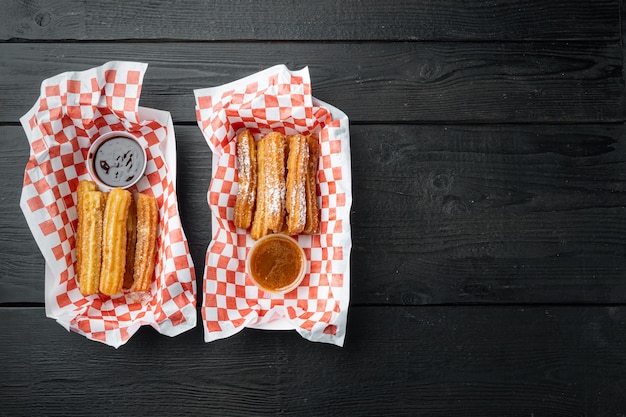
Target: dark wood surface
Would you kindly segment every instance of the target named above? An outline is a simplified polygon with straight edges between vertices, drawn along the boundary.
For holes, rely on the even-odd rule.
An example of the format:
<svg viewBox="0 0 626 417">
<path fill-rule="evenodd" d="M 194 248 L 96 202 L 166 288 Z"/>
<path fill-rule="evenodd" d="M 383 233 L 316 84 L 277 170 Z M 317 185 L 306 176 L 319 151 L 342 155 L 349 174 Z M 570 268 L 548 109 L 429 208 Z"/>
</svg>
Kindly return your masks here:
<svg viewBox="0 0 626 417">
<path fill-rule="evenodd" d="M 387 4 L 375 1 L 319 2 L 180 1 L 9 1 L 0 15 L 0 401 L 0 416 L 167 415 L 242 415 L 571 416 L 626 416 L 626 152 L 623 1 L 421 1 Z M 246 330 L 226 340 L 204 343 L 200 327 L 171 339 L 145 327 L 117 351 L 65 330 L 44 314 L 44 262 L 18 205 L 29 145 L 17 120 L 34 104 L 42 80 L 64 71 L 81 70 L 119 59 L 149 62 L 140 104 L 170 111 L 175 121 L 179 164 L 178 191 L 181 214 L 201 289 L 204 257 L 211 234 L 206 192 L 210 179 L 211 153 L 195 123 L 193 89 L 223 84 L 276 64 L 310 68 L 314 96 L 341 108 L 350 118 L 353 181 L 351 299 L 345 347 L 307 342 L 294 332 Z"/>
</svg>

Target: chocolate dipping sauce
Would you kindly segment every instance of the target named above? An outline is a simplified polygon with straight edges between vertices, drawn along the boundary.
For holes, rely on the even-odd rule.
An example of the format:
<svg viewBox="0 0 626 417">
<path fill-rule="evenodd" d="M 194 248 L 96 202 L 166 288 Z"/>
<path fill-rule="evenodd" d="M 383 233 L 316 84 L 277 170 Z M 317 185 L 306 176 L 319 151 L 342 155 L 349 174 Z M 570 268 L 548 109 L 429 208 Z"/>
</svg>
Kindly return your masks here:
<svg viewBox="0 0 626 417">
<path fill-rule="evenodd" d="M 126 137 L 118 136 L 109 139 L 103 142 L 95 151 L 93 162 L 93 167 L 97 176 L 101 182 L 111 187 L 125 187 L 135 182 L 143 173 L 144 163 L 144 153 L 140 145 L 132 139 Z"/>
</svg>

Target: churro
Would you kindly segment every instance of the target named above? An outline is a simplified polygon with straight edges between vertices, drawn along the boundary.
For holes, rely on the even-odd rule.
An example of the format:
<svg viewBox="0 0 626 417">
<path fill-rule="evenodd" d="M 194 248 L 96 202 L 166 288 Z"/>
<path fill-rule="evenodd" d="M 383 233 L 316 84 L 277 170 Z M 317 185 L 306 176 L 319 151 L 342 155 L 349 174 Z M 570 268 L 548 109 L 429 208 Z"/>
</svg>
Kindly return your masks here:
<svg viewBox="0 0 626 417">
<path fill-rule="evenodd" d="M 75 267 L 76 275 L 78 280 L 80 280 L 80 267 L 82 260 L 80 256 L 78 256 L 79 250 L 81 247 L 81 236 L 87 232 L 81 230 L 81 225 L 87 224 L 80 220 L 86 218 L 86 214 L 80 210 L 83 208 L 82 203 L 85 193 L 91 191 L 97 191 L 98 189 L 96 183 L 88 180 L 81 180 L 78 185 L 77 192 L 77 201 L 76 205 L 78 222 L 76 236 L 76 254 L 77 252 Z"/>
<path fill-rule="evenodd" d="M 131 192 L 120 188 L 115 188 L 109 194 L 104 213 L 103 228 L 102 251 L 102 265 L 99 289 L 101 293 L 108 295 L 113 295 L 122 291 L 125 271 L 127 236 L 127 222 L 128 212 L 132 197 Z"/>
<path fill-rule="evenodd" d="M 294 235 L 302 232 L 305 226 L 307 218 L 307 209 L 306 192 L 307 174 L 309 158 L 309 148 L 306 137 L 298 134 L 287 137 L 289 150 L 287 166 L 286 189 L 286 210 L 287 214 L 286 223 L 286 233 L 290 235 Z"/>
<path fill-rule="evenodd" d="M 134 279 L 134 264 L 137 236 L 137 212 L 135 200 L 136 199 L 132 198 L 129 207 L 127 221 L 127 235 L 125 272 L 124 277 L 123 288 L 127 289 L 132 287 Z"/>
<path fill-rule="evenodd" d="M 307 168 L 305 185 L 306 193 L 306 224 L 303 231 L 304 234 L 316 234 L 319 230 L 319 204 L 317 196 L 317 182 L 319 158 L 319 146 L 318 139 L 312 135 L 308 135 L 307 139 L 309 154 L 309 158 Z"/>
<path fill-rule="evenodd" d="M 77 262 L 81 265 L 78 272 L 79 290 L 84 295 L 89 295 L 97 293 L 99 288 L 101 271 L 102 244 L 103 224 L 103 216 L 105 205 L 105 197 L 103 193 L 99 191 L 90 191 L 84 188 L 79 195 L 78 205 L 80 206 L 79 217 L 79 237 L 78 244 L 76 248 Z"/>
<path fill-rule="evenodd" d="M 257 239 L 271 232 L 281 232 L 284 226 L 285 208 L 285 150 L 286 144 L 284 136 L 276 131 L 264 136 L 257 144 L 257 204 L 252 225 L 251 234 L 252 239 Z"/>
<path fill-rule="evenodd" d="M 234 217 L 234 223 L 236 227 L 244 229 L 249 228 L 252 222 L 256 199 L 257 183 L 257 153 L 255 140 L 250 131 L 246 130 L 237 135 L 238 186 L 238 192 L 235 206 Z"/>
<path fill-rule="evenodd" d="M 157 236 L 158 222 L 158 209 L 156 200 L 154 197 L 144 194 L 140 194 L 137 201 L 137 241 L 134 260 L 134 281 L 130 291 L 148 291 L 152 280 L 153 273 L 155 266 Z"/>
<path fill-rule="evenodd" d="M 265 169 L 266 163 L 260 158 L 258 158 L 257 196 L 256 207 L 250 233 L 252 238 L 256 240 L 264 236 L 270 232 L 266 224 L 265 212 L 266 208 L 265 187 L 265 175 L 266 177 Z M 257 145 L 257 155 L 261 156 L 265 154 L 266 143 L 262 140 L 260 140 Z"/>
</svg>

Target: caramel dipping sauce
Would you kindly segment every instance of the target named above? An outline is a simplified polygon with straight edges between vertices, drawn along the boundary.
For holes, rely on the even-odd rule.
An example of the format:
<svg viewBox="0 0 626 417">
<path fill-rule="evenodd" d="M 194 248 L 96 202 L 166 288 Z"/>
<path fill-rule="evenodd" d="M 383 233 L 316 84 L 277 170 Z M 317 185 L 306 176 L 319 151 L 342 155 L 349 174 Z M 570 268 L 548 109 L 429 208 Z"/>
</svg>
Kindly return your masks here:
<svg viewBox="0 0 626 417">
<path fill-rule="evenodd" d="M 304 252 L 293 238 L 283 234 L 271 234 L 265 236 L 257 241 L 250 251 L 247 260 L 247 272 L 251 279 L 259 288 L 272 293 L 286 293 L 296 288 L 301 282 L 304 277 L 306 264 L 306 260 Z"/>
</svg>

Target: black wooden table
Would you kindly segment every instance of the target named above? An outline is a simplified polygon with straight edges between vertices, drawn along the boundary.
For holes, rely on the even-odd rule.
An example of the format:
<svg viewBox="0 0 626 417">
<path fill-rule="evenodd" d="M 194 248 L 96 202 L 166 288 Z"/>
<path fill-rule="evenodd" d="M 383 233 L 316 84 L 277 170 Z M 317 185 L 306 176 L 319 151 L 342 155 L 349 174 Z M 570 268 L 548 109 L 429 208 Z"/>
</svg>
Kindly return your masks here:
<svg viewBox="0 0 626 417">
<path fill-rule="evenodd" d="M 450 0 L 402 2 L 356 1 L 295 3 L 284 1 L 25 1 L 4 2 L 0 16 L 0 309 L 0 416 L 160 415 L 283 415 L 558 416 L 626 416 L 626 153 L 623 0 L 559 0 L 467 2 Z M 18 204 L 29 147 L 18 119 L 35 103 L 42 80 L 62 72 L 87 69 L 111 60 L 148 62 L 142 106 L 171 111 L 175 125 L 179 160 L 178 199 L 200 289 L 206 248 L 212 234 L 206 197 L 212 156 L 195 121 L 193 89 L 223 84 L 280 63 L 294 69 L 309 66 L 314 96 L 343 110 L 350 118 L 353 184 L 351 298 L 345 347 L 308 342 L 292 331 L 245 330 L 231 338 L 204 344 L 201 326 L 171 339 L 146 326 L 117 350 L 65 330 L 44 314 L 44 262 Z"/>
</svg>

